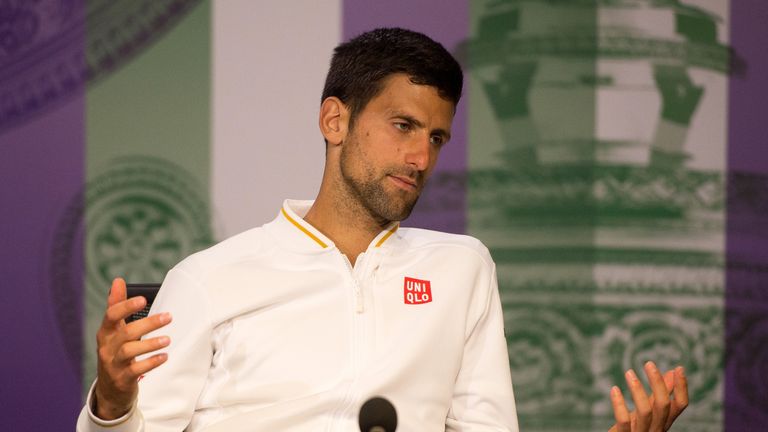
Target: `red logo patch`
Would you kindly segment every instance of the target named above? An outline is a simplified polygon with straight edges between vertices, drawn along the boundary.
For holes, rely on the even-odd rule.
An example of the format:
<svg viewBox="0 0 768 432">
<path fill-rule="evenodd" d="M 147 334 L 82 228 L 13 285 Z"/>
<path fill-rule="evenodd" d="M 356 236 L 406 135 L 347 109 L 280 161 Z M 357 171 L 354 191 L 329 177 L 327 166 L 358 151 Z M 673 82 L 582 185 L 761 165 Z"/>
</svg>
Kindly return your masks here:
<svg viewBox="0 0 768 432">
<path fill-rule="evenodd" d="M 431 282 L 427 280 L 422 280 L 408 277 L 404 277 L 404 304 L 422 304 L 432 302 Z"/>
</svg>

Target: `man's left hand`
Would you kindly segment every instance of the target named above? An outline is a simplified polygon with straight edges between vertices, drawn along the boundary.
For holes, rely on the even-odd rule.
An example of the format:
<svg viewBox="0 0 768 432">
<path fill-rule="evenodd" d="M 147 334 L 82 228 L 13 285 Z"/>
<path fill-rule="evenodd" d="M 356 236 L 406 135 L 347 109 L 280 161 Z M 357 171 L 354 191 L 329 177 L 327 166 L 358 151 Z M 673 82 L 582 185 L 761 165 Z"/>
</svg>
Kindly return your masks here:
<svg viewBox="0 0 768 432">
<path fill-rule="evenodd" d="M 616 423 L 608 432 L 660 432 L 667 431 L 675 420 L 688 405 L 688 389 L 683 367 L 679 366 L 673 370 L 667 371 L 663 376 L 655 364 L 649 361 L 644 366 L 645 372 L 650 384 L 652 394 L 648 395 L 634 371 L 630 369 L 624 374 L 635 405 L 635 410 L 630 412 L 625 403 L 621 390 L 615 385 L 611 390 L 611 399 Z"/>
</svg>

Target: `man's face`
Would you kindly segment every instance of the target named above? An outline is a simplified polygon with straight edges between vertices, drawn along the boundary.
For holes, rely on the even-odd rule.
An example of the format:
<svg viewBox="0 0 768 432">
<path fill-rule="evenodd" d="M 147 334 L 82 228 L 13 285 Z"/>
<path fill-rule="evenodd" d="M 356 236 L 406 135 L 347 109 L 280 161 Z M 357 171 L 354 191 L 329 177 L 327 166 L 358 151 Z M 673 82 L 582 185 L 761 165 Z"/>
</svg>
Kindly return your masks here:
<svg viewBox="0 0 768 432">
<path fill-rule="evenodd" d="M 398 221 L 408 218 L 436 162 L 439 151 L 450 137 L 450 128 L 454 113 L 453 103 L 440 97 L 435 87 L 413 84 L 405 74 L 394 74 L 385 81 L 383 90 L 367 104 L 354 120 L 354 124 L 342 145 L 340 161 L 341 175 L 348 198 L 357 201 L 379 222 Z"/>
</svg>

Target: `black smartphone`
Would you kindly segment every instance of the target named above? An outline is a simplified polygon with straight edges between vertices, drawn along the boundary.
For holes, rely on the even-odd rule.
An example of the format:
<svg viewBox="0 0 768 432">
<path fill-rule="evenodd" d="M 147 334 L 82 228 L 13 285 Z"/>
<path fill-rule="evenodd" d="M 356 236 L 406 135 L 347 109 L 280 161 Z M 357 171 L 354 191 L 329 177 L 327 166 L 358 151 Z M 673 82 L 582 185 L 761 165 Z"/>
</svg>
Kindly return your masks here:
<svg viewBox="0 0 768 432">
<path fill-rule="evenodd" d="M 143 296 L 146 300 L 146 306 L 141 310 L 133 314 L 126 319 L 126 323 L 128 323 L 148 316 L 150 308 L 161 286 L 161 283 L 131 283 L 126 284 L 127 290 L 127 297 L 130 298 L 138 296 Z"/>
</svg>

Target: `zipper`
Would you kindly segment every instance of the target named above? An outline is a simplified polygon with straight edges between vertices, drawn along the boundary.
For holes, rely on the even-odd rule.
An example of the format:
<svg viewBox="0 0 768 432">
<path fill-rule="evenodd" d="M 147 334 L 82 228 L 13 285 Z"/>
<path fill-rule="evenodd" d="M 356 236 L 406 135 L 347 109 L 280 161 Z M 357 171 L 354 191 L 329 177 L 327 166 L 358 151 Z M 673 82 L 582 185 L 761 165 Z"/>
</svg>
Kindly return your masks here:
<svg viewBox="0 0 768 432">
<path fill-rule="evenodd" d="M 360 283 L 358 281 L 353 267 L 348 257 L 337 250 L 337 251 L 347 270 L 352 285 L 354 300 L 354 312 L 351 317 L 352 323 L 352 335 L 350 351 L 351 355 L 351 380 L 339 407 L 335 411 L 327 429 L 329 431 L 335 430 L 339 422 L 355 405 L 356 400 L 358 396 L 355 393 L 359 377 L 360 367 L 360 354 L 363 335 L 362 322 L 364 309 L 364 298 Z M 365 261 L 366 255 L 359 257 L 357 263 L 358 273 L 363 273 Z"/>
<path fill-rule="evenodd" d="M 363 294 L 359 284 L 356 277 L 355 278 L 354 270 L 347 256 L 339 252 L 342 257 L 351 278 L 353 285 L 353 289 L 355 300 L 355 312 L 359 314 L 364 312 L 364 303 Z"/>
</svg>

